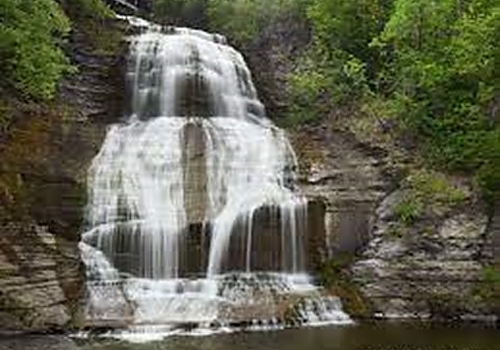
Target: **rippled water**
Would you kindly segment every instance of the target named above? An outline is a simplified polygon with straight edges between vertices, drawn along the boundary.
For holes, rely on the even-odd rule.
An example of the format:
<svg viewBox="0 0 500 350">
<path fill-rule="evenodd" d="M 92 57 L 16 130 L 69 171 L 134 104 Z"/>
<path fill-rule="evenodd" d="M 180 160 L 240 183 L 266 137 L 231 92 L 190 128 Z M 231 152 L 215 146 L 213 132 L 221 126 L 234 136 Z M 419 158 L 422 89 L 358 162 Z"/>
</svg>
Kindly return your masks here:
<svg viewBox="0 0 500 350">
<path fill-rule="evenodd" d="M 271 332 L 259 332 L 237 333 L 204 337 L 171 337 L 161 341 L 142 344 L 134 344 L 110 340 L 88 341 L 77 340 L 73 346 L 67 339 L 60 339 L 60 343 L 53 337 L 22 337 L 0 338 L 0 350 L 49 350 L 192 350 L 491 350 L 500 349 L 500 330 L 484 328 L 453 327 L 407 324 L 371 324 L 343 327 L 335 327 L 299 329 Z"/>
</svg>

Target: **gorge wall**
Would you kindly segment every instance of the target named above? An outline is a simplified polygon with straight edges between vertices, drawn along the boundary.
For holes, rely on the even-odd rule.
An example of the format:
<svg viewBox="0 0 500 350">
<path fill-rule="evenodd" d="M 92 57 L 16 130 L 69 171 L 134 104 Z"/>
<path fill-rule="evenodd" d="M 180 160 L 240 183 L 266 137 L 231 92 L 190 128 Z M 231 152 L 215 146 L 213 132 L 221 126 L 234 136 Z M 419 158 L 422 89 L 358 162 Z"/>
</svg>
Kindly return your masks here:
<svg viewBox="0 0 500 350">
<path fill-rule="evenodd" d="M 64 48 L 78 72 L 68 76 L 60 83 L 57 99 L 53 103 L 39 104 L 25 101 L 6 91 L 1 92 L 6 101 L 6 111 L 12 115 L 10 125 L 1 134 L 0 156 L 2 160 L 0 182 L 0 329 L 26 330 L 31 331 L 64 329 L 78 326 L 81 321 L 81 301 L 84 296 L 83 277 L 80 255 L 77 247 L 81 222 L 86 199 L 86 171 L 92 159 L 98 151 L 104 137 L 107 123 L 120 117 L 123 95 L 123 84 L 122 60 L 126 51 L 126 45 L 122 40 L 125 27 L 114 20 L 96 22 L 91 18 L 81 18 L 69 2 L 62 2 L 67 14 L 73 21 L 74 28 Z M 102 30 L 102 41 L 95 37 L 93 30 Z"/>
</svg>

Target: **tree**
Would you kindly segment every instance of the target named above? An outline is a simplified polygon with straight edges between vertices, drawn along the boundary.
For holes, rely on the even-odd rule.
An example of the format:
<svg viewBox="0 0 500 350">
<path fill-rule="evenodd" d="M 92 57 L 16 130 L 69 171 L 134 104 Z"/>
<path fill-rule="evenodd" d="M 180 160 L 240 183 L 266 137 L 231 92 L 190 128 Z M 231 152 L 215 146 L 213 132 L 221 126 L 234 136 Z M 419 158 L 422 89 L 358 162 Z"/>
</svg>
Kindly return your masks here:
<svg viewBox="0 0 500 350">
<path fill-rule="evenodd" d="M 500 36 L 500 5 L 497 1 L 481 0 L 445 0 L 437 1 L 415 0 L 396 0 L 394 10 L 383 32 L 373 43 L 383 51 L 391 53 L 391 62 L 387 63 L 388 70 L 382 73 L 385 79 L 391 79 L 388 92 L 394 102 L 401 120 L 406 127 L 414 132 L 421 141 L 427 157 L 439 165 L 453 171 L 479 171 L 489 184 L 493 183 L 491 169 L 500 169 L 500 141 L 499 112 L 493 107 L 498 104 L 500 93 L 500 51 L 498 47 Z M 500 180 L 500 175 L 493 177 Z"/>
</svg>

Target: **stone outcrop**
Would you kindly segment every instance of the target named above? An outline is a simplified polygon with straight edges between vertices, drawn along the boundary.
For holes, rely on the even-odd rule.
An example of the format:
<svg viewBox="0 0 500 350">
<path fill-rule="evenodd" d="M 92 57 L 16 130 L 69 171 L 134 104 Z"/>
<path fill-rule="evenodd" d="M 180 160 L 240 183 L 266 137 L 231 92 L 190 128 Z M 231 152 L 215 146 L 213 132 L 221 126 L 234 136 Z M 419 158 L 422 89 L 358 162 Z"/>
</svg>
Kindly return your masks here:
<svg viewBox="0 0 500 350">
<path fill-rule="evenodd" d="M 273 120 L 279 122 L 284 116 L 287 111 L 287 75 L 292 72 L 294 65 L 294 59 L 308 47 L 311 39 L 310 30 L 304 18 L 297 18 L 297 16 L 284 16 L 263 30 L 259 36 L 245 47 L 241 48 L 250 68 L 261 101 L 265 105 L 268 117 Z"/>
<path fill-rule="evenodd" d="M 79 254 L 75 244 L 56 237 L 41 226 L 29 226 L 24 223 L 10 223 L 0 227 L 0 329 L 27 330 L 59 329 L 71 326 L 78 322 L 79 303 L 82 296 L 82 279 Z"/>
<path fill-rule="evenodd" d="M 353 137 L 347 133 L 339 131 L 326 123 L 316 127 L 305 128 L 293 134 L 294 145 L 298 154 L 301 171 L 301 189 L 309 198 L 325 203 L 325 245 L 324 258 L 330 257 L 339 252 L 347 252 L 354 253 L 365 245 L 369 239 L 369 234 L 375 218 L 375 208 L 391 185 L 390 178 L 386 173 L 387 161 L 384 153 L 376 149 L 371 149 L 362 145 Z"/>
<path fill-rule="evenodd" d="M 476 206 L 456 213 L 440 220 L 435 218 L 432 224 L 436 226 L 434 230 L 420 231 L 416 229 L 417 224 L 401 233 L 396 233 L 391 229 L 394 218 L 391 214 L 395 204 L 393 199 L 397 192 L 387 197 L 377 209 L 377 219 L 372 230 L 370 242 L 359 259 L 351 268 L 354 279 L 359 285 L 362 291 L 371 302 L 376 316 L 387 318 L 403 318 L 408 317 L 429 318 L 482 317 L 492 312 L 473 295 L 483 282 L 482 274 L 483 268 L 491 259 L 489 238 L 486 232 L 488 220 L 487 216 Z"/>
</svg>

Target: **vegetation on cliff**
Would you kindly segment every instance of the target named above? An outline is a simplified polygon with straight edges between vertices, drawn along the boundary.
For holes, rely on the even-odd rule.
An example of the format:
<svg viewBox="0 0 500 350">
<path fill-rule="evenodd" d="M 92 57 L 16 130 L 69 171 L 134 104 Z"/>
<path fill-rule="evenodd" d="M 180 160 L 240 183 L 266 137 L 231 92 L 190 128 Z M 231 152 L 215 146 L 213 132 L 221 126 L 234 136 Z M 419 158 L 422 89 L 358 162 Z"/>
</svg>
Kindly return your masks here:
<svg viewBox="0 0 500 350">
<path fill-rule="evenodd" d="M 334 65 L 339 72 L 341 88 L 330 83 L 323 91 L 330 99 L 332 110 L 345 95 L 361 114 L 367 110 L 374 113 L 381 124 L 407 143 L 410 149 L 424 156 L 429 165 L 449 171 L 473 173 L 488 196 L 495 195 L 498 189 L 500 160 L 500 138 L 498 102 L 500 87 L 500 51 L 496 43 L 500 34 L 500 5 L 494 1 L 471 0 L 459 4 L 455 1 L 436 2 L 399 0 L 390 1 L 334 1 L 314 0 L 307 11 L 315 32 L 315 50 L 308 54 L 321 58 L 320 62 L 333 62 L 332 57 L 339 62 Z M 304 79 L 315 80 L 314 68 L 297 74 Z"/>
<path fill-rule="evenodd" d="M 65 10 L 70 10 L 79 17 L 92 16 L 98 18 L 103 18 L 110 15 L 110 11 L 101 0 L 83 0 L 69 1 L 41 0 L 22 1 L 12 0 L 5 0 L 0 3 L 0 71 L 3 77 L 0 87 L 6 90 L 14 90 L 26 98 L 38 100 L 49 100 L 55 97 L 57 84 L 64 74 L 75 71 L 63 49 L 64 43 L 72 27 L 72 23 Z"/>
<path fill-rule="evenodd" d="M 28 220 L 31 211 L 42 201 L 46 186 L 43 176 L 53 171 L 50 162 L 61 141 L 54 136 L 59 134 L 66 119 L 77 112 L 71 106 L 74 101 L 60 100 L 57 93 L 59 84 L 65 75 L 77 73 L 77 68 L 70 58 L 73 54 L 69 40 L 73 36 L 85 37 L 89 42 L 88 46 L 98 49 L 120 44 L 122 32 L 107 29 L 105 34 L 97 35 L 103 31 L 105 21 L 113 14 L 102 0 L 32 0 L 28 1 L 6 0 L 0 2 L 0 73 L 3 78 L 0 82 L 0 170 L 0 222 Z M 110 40 L 110 35 L 116 36 Z M 102 39 L 105 45 L 100 45 Z"/>
</svg>

